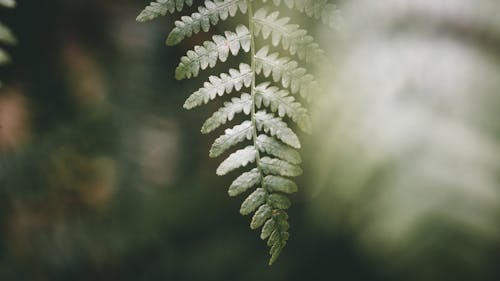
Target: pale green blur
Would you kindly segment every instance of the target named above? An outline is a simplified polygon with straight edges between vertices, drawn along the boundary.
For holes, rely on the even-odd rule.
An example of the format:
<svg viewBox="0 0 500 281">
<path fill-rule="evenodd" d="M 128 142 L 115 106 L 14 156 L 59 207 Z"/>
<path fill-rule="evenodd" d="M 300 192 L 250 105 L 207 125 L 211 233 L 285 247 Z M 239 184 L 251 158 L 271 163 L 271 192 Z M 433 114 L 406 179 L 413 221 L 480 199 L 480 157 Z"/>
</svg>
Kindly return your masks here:
<svg viewBox="0 0 500 281">
<path fill-rule="evenodd" d="M 476 280 L 490 278 L 500 240 L 500 87 L 500 2 L 468 0 L 426 1 L 393 0 L 389 1 L 351 1 L 342 8 L 345 19 L 344 28 L 339 36 L 331 36 L 335 71 L 324 73 L 323 78 L 328 82 L 327 93 L 319 102 L 321 109 L 316 119 L 317 134 L 314 138 L 314 169 L 317 173 L 310 193 L 315 203 L 310 215 L 331 232 L 351 230 L 359 241 L 359 250 L 368 254 L 384 268 L 407 280 Z"/>
</svg>

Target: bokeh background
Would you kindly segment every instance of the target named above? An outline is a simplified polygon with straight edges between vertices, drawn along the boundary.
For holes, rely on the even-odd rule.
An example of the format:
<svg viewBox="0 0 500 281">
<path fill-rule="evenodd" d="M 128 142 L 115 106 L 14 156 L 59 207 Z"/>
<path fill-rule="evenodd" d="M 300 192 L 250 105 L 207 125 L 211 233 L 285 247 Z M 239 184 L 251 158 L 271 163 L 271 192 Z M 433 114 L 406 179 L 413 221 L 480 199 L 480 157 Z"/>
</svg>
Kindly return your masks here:
<svg viewBox="0 0 500 281">
<path fill-rule="evenodd" d="M 215 136 L 202 136 L 199 132 L 202 122 L 221 104 L 216 102 L 202 109 L 188 112 L 181 107 L 190 92 L 199 88 L 203 80 L 175 81 L 173 73 L 181 54 L 211 35 L 199 34 L 177 47 L 164 47 L 164 41 L 177 15 L 142 24 L 134 22 L 147 0 L 20 0 L 15 10 L 0 10 L 0 20 L 12 27 L 20 42 L 15 48 L 7 47 L 13 58 L 13 64 L 0 70 L 5 85 L 0 91 L 0 280 L 375 280 L 498 280 L 500 274 L 500 115 L 500 5 L 496 0 L 436 0 L 337 1 L 345 19 L 336 32 L 286 9 L 281 9 L 312 30 L 331 59 L 332 68 L 317 73 L 324 82 L 324 92 L 310 108 L 315 116 L 315 133 L 303 137 L 304 175 L 298 179 L 301 191 L 294 197 L 290 217 L 292 237 L 276 265 L 267 267 L 267 247 L 248 226 L 250 219 L 237 214 L 241 200 L 228 198 L 226 191 L 232 178 L 214 176 L 219 160 L 208 159 L 208 149 Z M 210 30 L 214 34 L 233 28 L 234 20 Z"/>
</svg>

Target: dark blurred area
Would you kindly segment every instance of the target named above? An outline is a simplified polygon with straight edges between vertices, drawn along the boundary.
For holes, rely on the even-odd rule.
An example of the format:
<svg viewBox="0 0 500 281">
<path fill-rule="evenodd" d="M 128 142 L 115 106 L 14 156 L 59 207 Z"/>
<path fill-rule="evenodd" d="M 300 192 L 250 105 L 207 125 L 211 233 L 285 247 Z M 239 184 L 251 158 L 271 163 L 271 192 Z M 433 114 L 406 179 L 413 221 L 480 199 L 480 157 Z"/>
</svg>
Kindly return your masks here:
<svg viewBox="0 0 500 281">
<path fill-rule="evenodd" d="M 340 276 L 356 279 L 377 279 L 377 272 L 367 261 L 352 250 L 348 234 L 333 236 L 315 231 L 301 210 L 310 203 L 298 198 L 292 212 L 293 237 L 280 262 L 271 268 L 267 266 L 267 248 L 248 227 L 249 219 L 238 214 L 240 200 L 228 198 L 226 191 L 231 179 L 215 177 L 218 161 L 208 159 L 208 149 L 213 137 L 202 137 L 199 128 L 212 109 L 187 112 L 181 107 L 189 92 L 199 87 L 202 80 L 174 81 L 174 70 L 181 55 L 195 43 L 209 35 L 203 34 L 177 48 L 168 48 L 163 44 L 176 16 L 145 24 L 135 23 L 135 17 L 148 1 L 76 0 L 43 1 L 25 0 L 19 2 L 16 9 L 1 11 L 2 20 L 10 25 L 19 39 L 18 47 L 9 48 L 14 62 L 0 71 L 5 83 L 0 96 L 0 280 L 295 280 Z"/>
<path fill-rule="evenodd" d="M 307 164 L 290 212 L 291 238 L 280 259 L 273 267 L 267 267 L 267 247 L 249 227 L 250 218 L 238 215 L 241 198 L 229 199 L 226 190 L 233 178 L 215 176 L 215 169 L 221 160 L 208 159 L 208 149 L 215 136 L 202 136 L 199 132 L 202 123 L 218 106 L 187 112 L 181 107 L 189 93 L 201 86 L 203 78 L 179 82 L 174 79 L 174 70 L 181 55 L 211 34 L 199 34 L 177 47 L 165 47 L 164 41 L 178 14 L 148 23 L 136 23 L 135 18 L 148 1 L 132 0 L 20 0 L 16 9 L 1 11 L 0 18 L 12 28 L 18 38 L 18 46 L 9 49 L 14 62 L 0 71 L 5 86 L 0 90 L 0 280 L 239 280 L 492 280 L 498 280 L 499 271 L 494 264 L 498 261 L 500 218 L 498 132 L 499 86 L 494 82 L 486 89 L 480 88 L 481 80 L 470 82 L 471 88 L 489 93 L 481 96 L 481 104 L 460 103 L 471 116 L 488 114 L 480 125 L 494 148 L 456 158 L 466 147 L 483 146 L 482 135 L 456 147 L 446 158 L 410 158 L 406 149 L 395 149 L 394 138 L 406 144 L 417 135 L 463 139 L 463 134 L 454 132 L 438 136 L 441 127 L 415 132 L 377 130 L 385 123 L 390 128 L 408 128 L 407 124 L 388 124 L 406 112 L 406 106 L 386 117 L 387 107 L 365 110 L 376 103 L 357 93 L 352 84 L 372 85 L 366 76 L 373 58 L 369 49 L 356 52 L 342 44 L 346 42 L 365 46 L 400 63 L 401 59 L 380 45 L 364 45 L 379 32 L 352 25 L 362 38 L 328 39 L 332 32 L 323 40 L 327 49 L 339 48 L 334 54 L 337 75 L 346 66 L 345 76 L 356 81 L 343 88 L 343 80 L 325 79 L 336 84 L 331 92 L 351 96 L 333 95 L 325 103 L 333 106 L 322 111 L 331 126 L 321 132 L 321 139 L 312 137 L 307 142 L 304 157 Z M 417 230 L 399 220 L 390 214 L 412 214 L 410 206 L 426 206 L 429 197 L 413 193 L 421 183 L 429 187 L 448 186 L 448 191 L 439 194 L 445 198 L 435 204 L 459 211 L 457 216 L 424 210 L 432 219 L 416 219 Z M 492 25 L 486 30 L 449 30 L 457 41 L 466 40 L 468 46 L 489 54 L 494 70 L 499 64 L 499 45 Z M 476 185 L 488 187 L 477 201 L 454 201 L 454 186 L 468 187 Z M 427 155 L 436 155 L 443 148 L 426 139 L 419 146 L 408 148 L 415 154 L 423 147 Z M 447 172 L 445 179 L 424 169 L 436 171 L 449 163 L 471 163 Z M 414 31 L 399 20 L 391 29 L 404 34 Z M 476 168 L 479 179 L 472 176 L 464 184 L 459 176 Z M 450 96 L 438 101 L 454 109 L 457 98 Z M 210 30 L 215 34 L 234 27 L 230 22 Z M 460 214 L 473 221 L 463 233 Z M 382 59 L 380 73 L 393 68 Z M 427 234 L 434 239 L 426 244 L 417 239 Z M 387 137 L 375 142 L 360 142 L 380 135 Z M 356 16 L 348 9 L 346 27 Z M 302 19 L 303 23 L 314 29 L 315 20 Z M 364 66 L 355 65 L 353 58 L 363 58 Z M 388 1 L 387 8 L 405 1 Z M 425 84 L 424 91 L 441 89 Z M 356 119 L 380 121 L 376 125 Z M 485 212 L 470 213 L 487 205 Z M 476 192 L 468 190 L 464 196 L 468 198 Z M 404 116 L 417 121 L 423 116 Z M 387 16 L 376 14 L 375 22 Z M 434 42 L 428 38 L 418 38 L 422 42 Z M 381 103 L 391 97 L 381 95 Z M 439 62 L 440 55 L 430 57 Z M 483 169 L 485 157 L 489 166 Z M 470 209 L 460 210 L 467 203 Z M 408 89 L 398 84 L 410 96 Z M 409 173 L 420 169 L 422 173 Z"/>
</svg>

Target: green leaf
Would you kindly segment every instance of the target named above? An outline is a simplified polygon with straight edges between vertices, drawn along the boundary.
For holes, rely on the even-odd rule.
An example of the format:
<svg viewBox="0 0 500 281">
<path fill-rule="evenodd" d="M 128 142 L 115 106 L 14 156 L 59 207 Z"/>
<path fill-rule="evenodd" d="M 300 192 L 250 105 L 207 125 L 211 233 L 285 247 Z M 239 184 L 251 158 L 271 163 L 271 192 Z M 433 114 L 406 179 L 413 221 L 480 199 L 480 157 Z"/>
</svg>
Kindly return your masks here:
<svg viewBox="0 0 500 281">
<path fill-rule="evenodd" d="M 228 192 L 229 196 L 234 197 L 239 195 L 245 192 L 259 183 L 260 181 L 261 176 L 259 171 L 257 168 L 253 169 L 249 172 L 244 173 L 236 179 L 233 182 L 229 188 Z"/>
<path fill-rule="evenodd" d="M 300 142 L 297 136 L 288 126 L 282 119 L 264 111 L 260 111 L 255 114 L 256 123 L 258 130 L 264 130 L 265 132 L 277 137 L 280 140 L 294 148 L 299 149 L 301 146 Z"/>
<path fill-rule="evenodd" d="M 280 192 L 290 194 L 294 193 L 298 191 L 298 187 L 297 186 L 293 181 L 279 176 L 269 175 L 263 179 L 263 188 L 269 191 L 270 192 Z"/>
<path fill-rule="evenodd" d="M 262 169 L 266 174 L 279 175 L 285 177 L 294 177 L 298 176 L 302 174 L 302 169 L 298 166 L 289 163 L 279 159 L 272 158 L 266 157 L 262 157 L 260 164 Z"/>
<path fill-rule="evenodd" d="M 260 188 L 258 188 L 251 194 L 250 194 L 242 204 L 240 209 L 240 213 L 243 215 L 247 215 L 253 212 L 260 206 L 265 203 L 267 195 L 267 194 L 264 189 Z"/>
<path fill-rule="evenodd" d="M 217 25 L 219 20 L 226 20 L 229 16 L 234 17 L 239 9 L 242 13 L 246 13 L 247 9 L 247 2 L 244 0 L 213 0 L 215 1 L 205 0 L 205 6 L 199 6 L 198 11 L 188 16 L 183 16 L 180 21 L 175 22 L 175 28 L 170 33 L 166 42 L 169 46 L 175 45 L 181 42 L 184 38 L 189 37 L 201 31 L 208 32 L 211 25 Z"/>
<path fill-rule="evenodd" d="M 256 229 L 262 226 L 265 222 L 267 220 L 272 216 L 272 209 L 269 205 L 265 204 L 259 207 L 259 208 L 254 215 L 251 222 L 250 227 L 252 229 Z"/>
<path fill-rule="evenodd" d="M 206 134 L 211 132 L 227 122 L 233 120 L 235 115 L 242 112 L 247 115 L 250 114 L 252 106 L 252 97 L 248 94 L 244 93 L 240 98 L 236 97 L 232 98 L 230 102 L 225 102 L 223 107 L 213 114 L 204 124 L 201 130 L 202 134 Z"/>
<path fill-rule="evenodd" d="M 235 32 L 226 31 L 225 36 L 215 35 L 212 37 L 213 41 L 205 41 L 202 46 L 195 46 L 193 50 L 188 51 L 186 55 L 181 58 L 181 61 L 176 69 L 176 79 L 180 80 L 185 78 L 189 78 L 198 76 L 200 69 L 203 70 L 209 67 L 213 68 L 217 63 L 218 60 L 225 62 L 230 54 L 237 55 L 241 49 L 248 53 L 250 49 L 250 35 L 247 27 L 243 25 L 238 25 Z"/>
<path fill-rule="evenodd" d="M 281 82 L 282 86 L 289 89 L 294 94 L 299 93 L 304 98 L 310 99 L 313 94 L 319 92 L 319 85 L 318 83 L 311 74 L 307 74 L 307 70 L 299 66 L 297 62 L 285 57 L 280 58 L 278 53 L 269 54 L 269 47 L 265 46 L 258 51 L 255 56 L 256 60 L 256 70 L 257 74 L 261 74 L 268 78 L 272 75 L 273 82 Z"/>
<path fill-rule="evenodd" d="M 277 112 L 280 117 L 288 116 L 290 118 L 305 132 L 310 132 L 312 127 L 310 117 L 307 110 L 300 103 L 296 101 L 294 97 L 289 95 L 289 92 L 285 90 L 281 90 L 277 87 L 271 86 L 269 82 L 265 82 L 255 87 L 256 99 L 256 104 L 259 109 L 263 106 L 270 108 L 272 112 Z"/>
<path fill-rule="evenodd" d="M 286 145 L 272 137 L 265 135 L 259 135 L 257 139 L 257 144 L 259 151 L 266 153 L 270 155 L 281 159 L 296 165 L 301 164 L 302 160 L 299 153 L 294 149 L 287 145 Z"/>
<path fill-rule="evenodd" d="M 268 196 L 267 203 L 275 209 L 276 209 L 284 210 L 290 208 L 291 204 L 290 200 L 286 197 L 284 195 L 276 194 L 272 194 Z"/>
<path fill-rule="evenodd" d="M 263 240 L 267 239 L 276 228 L 276 224 L 277 225 L 274 219 L 268 219 L 265 223 L 262 229 L 260 237 Z"/>
<path fill-rule="evenodd" d="M 272 245 L 269 254 L 270 252 L 271 257 L 269 261 L 269 265 L 273 265 L 274 263 L 277 259 L 286 245 L 286 243 L 289 237 L 289 233 L 287 232 L 280 234 L 279 235 L 276 231 L 276 235 Z"/>
<path fill-rule="evenodd" d="M 234 180 L 230 187 L 228 191 L 229 196 L 234 197 L 239 195 L 245 192 L 259 183 L 261 179 L 261 175 L 257 168 L 255 168 L 250 171 L 244 173 Z"/>
<path fill-rule="evenodd" d="M 216 139 L 210 150 L 210 157 L 214 158 L 219 156 L 231 147 L 245 140 L 246 139 L 251 140 L 252 136 L 252 131 L 253 126 L 251 121 L 244 121 L 243 123 L 234 127 L 230 129 L 225 130 L 225 134 Z"/>
<path fill-rule="evenodd" d="M 271 234 L 268 239 L 267 244 L 268 246 L 272 246 L 278 242 L 280 241 L 280 237 L 281 233 L 278 229 L 277 227 Z"/>
<path fill-rule="evenodd" d="M 271 38 L 272 45 L 276 47 L 281 43 L 283 49 L 288 50 L 291 55 L 297 55 L 301 60 L 305 60 L 307 62 L 313 62 L 317 64 L 324 64 L 326 60 L 325 52 L 321 49 L 312 36 L 308 35 L 306 30 L 299 28 L 299 25 L 295 24 L 289 24 L 290 18 L 279 18 L 279 11 L 268 13 L 265 8 L 260 8 L 255 14 L 253 18 L 254 30 L 255 35 L 259 36 L 260 34 L 265 39 Z"/>
<path fill-rule="evenodd" d="M 184 108 L 189 109 L 200 106 L 207 103 L 211 100 L 215 99 L 215 97 L 224 95 L 225 93 L 229 94 L 234 90 L 239 91 L 243 87 L 250 87 L 252 80 L 252 76 L 251 67 L 247 64 L 241 63 L 238 70 L 230 68 L 228 74 L 224 73 L 219 76 L 210 76 L 208 82 L 205 82 L 204 86 L 190 96 L 184 104 Z"/>
<path fill-rule="evenodd" d="M 150 3 L 137 17 L 136 20 L 139 22 L 144 22 L 149 21 L 161 16 L 165 16 L 168 13 L 172 14 L 176 11 L 180 12 L 186 6 L 192 6 L 193 0 L 159 0 Z"/>
<path fill-rule="evenodd" d="M 252 145 L 247 147 L 239 150 L 230 155 L 226 160 L 222 162 L 218 168 L 216 173 L 220 176 L 225 175 L 230 172 L 241 167 L 243 167 L 251 163 L 255 162 L 256 154 L 256 150 Z"/>
<path fill-rule="evenodd" d="M 269 263 L 269 265 L 273 265 L 274 263 L 277 259 L 286 245 L 286 241 L 287 241 L 289 237 L 289 233 L 287 232 L 282 234 L 281 233 L 281 237 L 279 237 L 277 241 L 273 244 L 270 250 L 270 253 L 271 257 Z"/>
</svg>

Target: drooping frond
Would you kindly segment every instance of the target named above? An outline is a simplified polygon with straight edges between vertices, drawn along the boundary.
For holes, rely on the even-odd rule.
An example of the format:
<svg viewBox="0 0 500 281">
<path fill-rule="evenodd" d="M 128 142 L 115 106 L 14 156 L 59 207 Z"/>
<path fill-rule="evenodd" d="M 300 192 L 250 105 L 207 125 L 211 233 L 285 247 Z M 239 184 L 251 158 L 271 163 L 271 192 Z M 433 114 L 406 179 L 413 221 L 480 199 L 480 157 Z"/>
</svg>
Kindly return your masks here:
<svg viewBox="0 0 500 281">
<path fill-rule="evenodd" d="M 189 78 L 198 76 L 200 69 L 203 70 L 209 67 L 214 67 L 218 60 L 225 62 L 230 54 L 237 55 L 241 49 L 248 53 L 250 49 L 250 36 L 248 28 L 243 25 L 238 25 L 236 28 L 236 32 L 226 31 L 225 36 L 215 35 L 212 37 L 213 41 L 205 41 L 203 46 L 195 46 L 193 50 L 188 51 L 186 56 L 183 56 L 180 63 L 176 69 L 176 78 L 179 79 Z"/>
<path fill-rule="evenodd" d="M 205 32 L 209 31 L 211 25 L 217 25 L 220 20 L 226 20 L 229 16 L 234 17 L 239 9 L 242 13 L 246 13 L 247 9 L 247 1 L 243 0 L 206 0 L 204 6 L 199 6 L 198 11 L 189 16 L 183 16 L 180 21 L 175 22 L 175 28 L 170 33 L 167 39 L 166 43 L 170 46 L 178 44 L 187 37 L 191 37 L 192 35 L 200 32 L 201 30 Z"/>
<path fill-rule="evenodd" d="M 297 192 L 298 186 L 289 178 L 301 175 L 301 157 L 297 150 L 301 147 L 300 139 L 287 122 L 292 121 L 302 130 L 308 132 L 312 129 L 308 111 L 297 97 L 289 94 L 298 94 L 303 98 L 309 100 L 319 87 L 313 76 L 298 62 L 287 57 L 280 57 L 278 53 L 270 53 L 268 45 L 258 49 L 256 37 L 260 36 L 275 47 L 280 46 L 292 56 L 296 56 L 300 62 L 322 63 L 324 53 L 307 31 L 292 23 L 288 17 L 280 17 L 279 13 L 263 9 L 253 12 L 255 0 L 207 0 L 195 7 L 198 11 L 188 16 L 181 16 L 167 38 L 167 45 L 174 45 L 191 36 L 202 31 L 207 32 L 213 26 L 239 13 L 248 14 L 248 22 L 237 25 L 235 32 L 225 31 L 224 36 L 218 35 L 189 51 L 182 58 L 174 74 L 179 80 L 198 76 L 200 71 L 226 61 L 230 55 L 237 56 L 241 50 L 250 54 L 247 62 L 240 62 L 238 69 L 231 69 L 226 73 L 209 76 L 208 81 L 185 101 L 184 108 L 191 109 L 205 104 L 219 96 L 239 92 L 223 105 L 204 122 L 201 132 L 207 134 L 233 121 L 236 115 L 243 113 L 241 123 L 233 125 L 214 141 L 208 156 L 215 158 L 227 153 L 227 157 L 218 167 L 216 173 L 221 176 L 250 165 L 249 170 L 236 177 L 228 189 L 228 194 L 232 197 L 248 193 L 241 206 L 240 213 L 244 215 L 253 214 L 250 225 L 251 229 L 262 228 L 261 237 L 270 248 L 270 264 L 274 263 L 288 241 L 288 216 L 285 210 L 292 205 L 287 195 Z M 335 7 L 324 0 L 270 0 L 277 6 L 283 3 L 288 7 L 332 25 L 336 25 Z M 143 10 L 137 20 L 144 21 L 178 11 L 196 2 L 186 0 L 157 0 Z M 264 81 L 257 86 L 256 81 L 259 74 Z M 229 154 L 232 147 L 246 145 Z M 272 81 L 280 84 L 282 88 L 271 85 Z"/>
<path fill-rule="evenodd" d="M 339 11 L 335 5 L 328 3 L 328 0 L 262 0 L 264 3 L 272 1 L 277 7 L 283 2 L 288 8 L 293 9 L 305 14 L 310 17 L 315 17 L 313 18 L 319 19 L 325 24 L 329 25 L 331 28 L 335 28 L 339 26 L 341 19 Z"/>
<path fill-rule="evenodd" d="M 265 46 L 257 52 L 255 57 L 256 61 L 256 71 L 258 74 L 262 74 L 266 77 L 272 76 L 273 82 L 280 82 L 284 88 L 289 88 L 293 94 L 299 93 L 303 98 L 310 99 L 311 96 L 319 91 L 319 86 L 312 75 L 307 73 L 306 69 L 299 66 L 297 62 L 285 57 L 279 57 L 278 53 L 269 54 L 269 46 Z"/>
<path fill-rule="evenodd" d="M 168 13 L 172 14 L 176 11 L 181 12 L 185 6 L 191 6 L 194 0 L 156 0 L 155 2 L 151 2 L 137 17 L 136 20 L 140 22 L 144 22 L 149 21 L 161 16 L 165 16 Z"/>
<path fill-rule="evenodd" d="M 251 67 L 247 64 L 241 63 L 238 70 L 234 69 L 230 69 L 228 74 L 224 73 L 219 76 L 221 77 L 213 76 L 209 76 L 209 82 L 205 82 L 204 86 L 190 96 L 184 104 L 184 108 L 188 109 L 192 109 L 207 103 L 211 100 L 215 99 L 217 95 L 221 96 L 226 93 L 229 94 L 234 90 L 239 91 L 243 86 L 250 87 L 252 80 L 252 74 Z"/>
<path fill-rule="evenodd" d="M 279 18 L 279 13 L 277 11 L 270 13 L 264 8 L 260 8 L 255 14 L 253 19 L 255 35 L 260 35 L 265 39 L 271 38 L 271 42 L 273 46 L 277 46 L 281 43 L 283 49 L 288 50 L 291 55 L 297 55 L 300 59 L 308 62 L 321 63 L 325 62 L 325 53 L 308 33 L 305 29 L 300 29 L 299 25 L 289 23 L 290 19 L 289 17 Z"/>
</svg>

